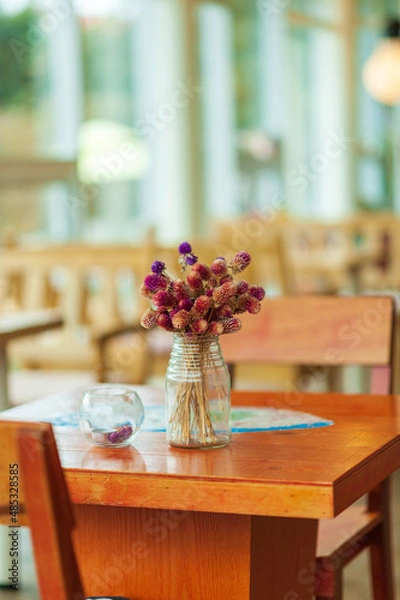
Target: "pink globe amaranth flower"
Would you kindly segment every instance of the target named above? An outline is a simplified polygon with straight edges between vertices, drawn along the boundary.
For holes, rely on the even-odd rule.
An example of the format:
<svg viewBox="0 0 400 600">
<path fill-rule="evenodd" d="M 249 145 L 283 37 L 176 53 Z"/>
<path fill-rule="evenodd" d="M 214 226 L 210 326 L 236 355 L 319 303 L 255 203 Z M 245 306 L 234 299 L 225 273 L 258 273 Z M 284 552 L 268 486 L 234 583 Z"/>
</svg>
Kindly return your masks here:
<svg viewBox="0 0 400 600">
<path fill-rule="evenodd" d="M 183 298 L 185 299 L 180 300 L 178 305 L 178 309 L 183 309 L 187 311 L 189 311 L 192 309 L 193 305 L 193 301 L 187 298 Z"/>
<path fill-rule="evenodd" d="M 155 313 L 152 309 L 148 308 L 143 315 L 141 319 L 141 324 L 144 328 L 149 329 L 153 328 L 157 323 L 157 313 Z"/>
<path fill-rule="evenodd" d="M 210 268 L 202 263 L 197 263 L 192 266 L 191 272 L 195 272 L 196 273 L 200 276 L 203 281 L 209 281 L 212 276 L 212 272 L 211 272 Z"/>
<path fill-rule="evenodd" d="M 236 286 L 233 282 L 229 281 L 214 289 L 213 296 L 214 301 L 217 306 L 223 305 L 231 298 L 236 294 Z"/>
<path fill-rule="evenodd" d="M 250 264 L 251 260 L 250 254 L 244 251 L 239 251 L 233 258 L 230 262 L 230 266 L 232 270 L 233 273 L 238 273 L 242 271 Z"/>
<path fill-rule="evenodd" d="M 211 271 L 217 276 L 219 277 L 227 273 L 228 269 L 228 267 L 227 263 L 225 259 L 221 257 L 215 259 L 212 263 L 210 267 Z"/>
<path fill-rule="evenodd" d="M 171 318 L 174 329 L 183 329 L 188 325 L 191 320 L 191 315 L 188 311 L 184 310 L 180 310 Z"/>
<path fill-rule="evenodd" d="M 257 314 L 261 309 L 261 304 L 257 299 L 252 296 L 248 295 L 246 302 L 246 310 L 251 314 Z"/>
<path fill-rule="evenodd" d="M 229 318 L 233 316 L 232 308 L 228 305 L 226 304 L 217 308 L 217 309 L 215 313 L 217 318 L 220 319 L 225 319 Z"/>
<path fill-rule="evenodd" d="M 205 291 L 205 295 L 209 297 L 212 297 L 213 295 L 214 288 L 207 288 Z"/>
<path fill-rule="evenodd" d="M 169 315 L 165 312 L 158 314 L 156 319 L 157 321 L 157 325 L 164 329 L 168 331 L 173 331 L 173 327 L 171 319 Z"/>
<path fill-rule="evenodd" d="M 237 293 L 240 295 L 244 294 L 248 292 L 250 286 L 249 285 L 246 281 L 240 280 L 236 285 Z"/>
<path fill-rule="evenodd" d="M 152 292 L 142 283 L 139 289 L 141 295 L 142 295 L 149 298 L 150 297 L 152 296 L 153 292 Z"/>
<path fill-rule="evenodd" d="M 248 302 L 248 294 L 243 294 L 235 299 L 232 303 L 232 310 L 233 314 L 239 314 L 247 312 Z"/>
<path fill-rule="evenodd" d="M 194 307 L 194 312 L 199 316 L 203 316 L 208 312 L 212 305 L 212 301 L 211 298 L 205 295 L 201 295 L 195 300 Z"/>
<path fill-rule="evenodd" d="M 225 333 L 233 333 L 241 329 L 241 322 L 238 318 L 233 317 L 224 321 L 223 320 L 224 332 Z"/>
<path fill-rule="evenodd" d="M 229 274 L 227 274 L 220 278 L 219 284 L 222 285 L 222 284 L 232 282 L 233 280 L 232 276 Z"/>
<path fill-rule="evenodd" d="M 155 306 L 160 307 L 171 308 L 176 305 L 176 300 L 173 294 L 164 290 L 160 290 L 155 293 L 152 298 L 152 301 Z"/>
<path fill-rule="evenodd" d="M 255 298 L 259 301 L 263 300 L 265 296 L 265 289 L 260 286 L 251 285 L 249 288 L 249 293 Z"/>
<path fill-rule="evenodd" d="M 207 331 L 208 327 L 208 323 L 206 319 L 196 319 L 191 325 L 191 327 L 194 333 L 200 334 L 200 335 L 205 333 Z"/>
<path fill-rule="evenodd" d="M 168 282 L 166 278 L 154 273 L 146 276 L 144 280 L 144 286 L 153 293 L 161 289 L 166 289 Z"/>
<path fill-rule="evenodd" d="M 200 277 L 197 273 L 190 272 L 187 276 L 187 283 L 190 289 L 196 292 L 200 292 L 203 288 L 203 283 Z"/>
<path fill-rule="evenodd" d="M 183 280 L 178 279 L 174 281 L 173 280 L 172 287 L 173 293 L 174 293 L 178 302 L 185 299 L 190 299 L 190 290 L 188 286 Z"/>
<path fill-rule="evenodd" d="M 224 326 L 222 322 L 216 321 L 214 321 L 209 324 L 209 332 L 213 334 L 218 336 L 223 334 L 224 332 Z"/>
</svg>

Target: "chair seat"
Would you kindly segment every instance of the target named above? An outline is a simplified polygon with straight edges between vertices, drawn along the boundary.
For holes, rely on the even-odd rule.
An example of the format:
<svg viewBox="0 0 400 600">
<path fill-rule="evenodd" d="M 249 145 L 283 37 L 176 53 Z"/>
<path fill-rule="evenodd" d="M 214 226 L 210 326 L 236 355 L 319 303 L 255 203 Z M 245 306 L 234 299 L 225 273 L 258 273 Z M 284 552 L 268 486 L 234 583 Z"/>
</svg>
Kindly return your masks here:
<svg viewBox="0 0 400 600">
<path fill-rule="evenodd" d="M 95 346 L 89 338 L 89 332 L 82 329 L 81 331 L 74 332 L 65 330 L 48 332 L 32 337 L 25 337 L 21 339 L 15 340 L 9 345 L 10 356 L 12 360 L 26 368 L 92 370 L 96 362 L 97 356 Z"/>
<path fill-rule="evenodd" d="M 353 555 L 361 550 L 362 542 L 362 538 L 368 534 L 381 520 L 381 515 L 376 512 L 367 512 L 364 505 L 353 505 L 344 511 L 334 519 L 323 519 L 319 521 L 317 544 L 317 556 L 320 561 L 336 554 L 341 557 L 344 565 Z"/>
</svg>

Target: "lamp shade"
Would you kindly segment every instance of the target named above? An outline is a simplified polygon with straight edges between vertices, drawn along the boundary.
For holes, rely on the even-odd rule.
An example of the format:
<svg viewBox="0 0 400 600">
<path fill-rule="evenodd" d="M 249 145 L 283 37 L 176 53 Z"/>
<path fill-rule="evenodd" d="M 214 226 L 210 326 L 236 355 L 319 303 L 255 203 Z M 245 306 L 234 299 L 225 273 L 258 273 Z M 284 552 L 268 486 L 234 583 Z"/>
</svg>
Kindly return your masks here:
<svg viewBox="0 0 400 600">
<path fill-rule="evenodd" d="M 363 82 L 367 90 L 373 98 L 386 105 L 394 105 L 400 101 L 400 38 L 385 38 L 379 45 L 375 51 L 366 63 L 363 70 Z"/>
</svg>

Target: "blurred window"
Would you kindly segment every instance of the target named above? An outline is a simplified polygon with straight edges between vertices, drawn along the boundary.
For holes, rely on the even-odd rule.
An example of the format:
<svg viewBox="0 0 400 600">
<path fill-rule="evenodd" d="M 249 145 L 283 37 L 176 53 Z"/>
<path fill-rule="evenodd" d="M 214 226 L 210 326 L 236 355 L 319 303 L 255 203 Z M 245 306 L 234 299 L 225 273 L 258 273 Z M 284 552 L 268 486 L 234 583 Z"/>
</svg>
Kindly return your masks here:
<svg viewBox="0 0 400 600">
<path fill-rule="evenodd" d="M 271 209 L 324 218 L 338 217 L 365 203 L 370 207 L 391 206 L 391 173 L 387 142 L 391 115 L 368 97 L 361 83 L 360 71 L 379 37 L 386 16 L 398 10 L 396 0 L 323 0 L 226 0 L 222 1 L 154 0 L 0 0 L 0 210 L 4 213 L 11 193 L 17 207 L 31 206 L 38 239 L 64 241 L 74 236 L 90 241 L 140 242 L 149 227 L 155 227 L 163 243 L 208 231 L 211 220 L 251 211 L 271 214 Z M 51 178 L 53 161 L 76 161 L 80 180 Z M 43 180 L 34 182 L 41 192 L 26 191 L 30 181 L 26 161 L 40 159 Z M 20 167 L 21 186 L 1 184 L 11 160 Z M 8 218 L 0 224 L 0 237 L 5 226 L 27 233 L 22 222 L 7 207 Z"/>
</svg>

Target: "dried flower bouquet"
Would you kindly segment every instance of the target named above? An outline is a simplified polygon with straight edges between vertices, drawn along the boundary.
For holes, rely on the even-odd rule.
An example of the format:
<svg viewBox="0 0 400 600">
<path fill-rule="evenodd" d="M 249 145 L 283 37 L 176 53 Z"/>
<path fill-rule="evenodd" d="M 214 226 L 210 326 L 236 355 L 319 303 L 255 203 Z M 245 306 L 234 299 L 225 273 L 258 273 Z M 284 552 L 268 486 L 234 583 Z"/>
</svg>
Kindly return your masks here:
<svg viewBox="0 0 400 600">
<path fill-rule="evenodd" d="M 170 277 L 163 262 L 155 261 L 152 265 L 150 274 L 146 276 L 141 287 L 141 293 L 148 298 L 151 304 L 142 317 L 141 324 L 148 329 L 158 326 L 175 334 L 180 344 L 172 352 L 169 369 L 180 382 L 176 389 L 176 398 L 169 416 L 168 430 L 171 443 L 188 447 L 219 446 L 221 423 L 228 423 L 229 417 L 221 409 L 229 395 L 229 380 L 227 376 L 223 379 L 221 367 L 226 374 L 226 367 L 219 352 L 219 343 L 216 349 L 213 345 L 221 334 L 238 332 L 242 324 L 237 315 L 246 312 L 255 314 L 259 312 L 265 292 L 262 287 L 249 284 L 242 280 L 235 282 L 233 276 L 242 272 L 250 263 L 250 255 L 243 251 L 239 252 L 229 261 L 219 256 L 208 266 L 199 262 L 188 242 L 179 244 L 179 262 L 182 266 L 183 277 L 175 280 Z M 179 359 L 179 366 L 175 363 Z"/>
</svg>

